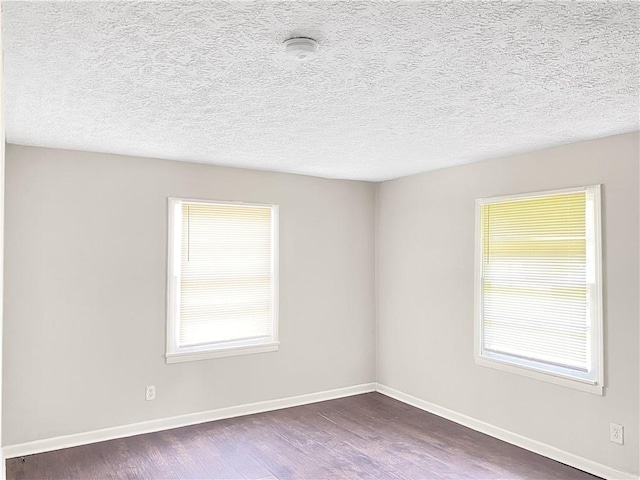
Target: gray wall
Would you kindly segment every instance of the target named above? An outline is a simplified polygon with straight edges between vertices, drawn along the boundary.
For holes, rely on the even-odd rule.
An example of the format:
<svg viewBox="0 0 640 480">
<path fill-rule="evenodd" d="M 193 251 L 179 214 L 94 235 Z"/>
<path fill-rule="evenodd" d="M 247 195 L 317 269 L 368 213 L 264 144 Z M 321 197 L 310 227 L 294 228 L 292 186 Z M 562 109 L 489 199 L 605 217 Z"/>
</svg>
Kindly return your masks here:
<svg viewBox="0 0 640 480">
<path fill-rule="evenodd" d="M 639 345 L 638 310 L 639 219 L 638 162 L 639 135 L 635 133 L 431 172 L 377 185 L 149 159 L 14 146 L 7 148 L 4 382 L 4 445 L 247 403 L 285 397 L 375 381 L 376 347 L 378 382 L 417 397 L 620 470 L 638 472 Z M 476 365 L 473 358 L 474 198 L 593 184 L 603 183 L 605 310 L 605 396 L 598 396 Z M 281 347 L 279 352 L 169 365 L 164 364 L 166 236 L 166 196 L 280 203 L 280 315 Z M 625 425 L 625 446 L 614 445 L 608 441 L 609 421 Z M 156 384 L 158 398 L 153 402 L 144 401 L 144 385 Z"/>
<path fill-rule="evenodd" d="M 4 114 L 4 85 L 3 62 L 0 62 L 0 232 L 4 232 L 4 209 L 5 187 L 5 137 Z M 2 366 L 3 354 L 3 319 L 2 304 L 3 306 L 4 278 L 3 272 L 4 270 L 4 235 L 0 233 L 0 389 L 1 391 L 3 380 Z M 2 414 L 2 396 L 0 393 L 0 445 L 3 444 Z M 0 479 L 6 479 L 6 465 L 4 461 L 0 468 Z M 2 52 L 2 23 L 0 20 L 0 52 Z"/>
<path fill-rule="evenodd" d="M 639 347 L 638 342 L 639 240 L 638 133 L 579 143 L 528 154 L 435 171 L 384 183 L 379 188 L 377 202 L 377 282 L 378 296 L 377 375 L 380 383 L 430 402 L 567 451 L 627 472 L 638 472 Z M 605 339 L 605 396 L 599 396 L 476 365 L 473 354 L 474 250 L 474 198 L 603 183 L 603 236 Z M 609 443 L 609 421 L 625 425 L 625 446 Z"/>
<path fill-rule="evenodd" d="M 5 312 L 4 445 L 183 414 L 355 385 L 375 381 L 374 343 L 374 184 L 225 168 L 186 163 L 8 145 L 7 152 L 6 205 L 6 295 Z M 278 352 L 166 365 L 163 358 L 165 343 L 165 281 L 168 196 L 275 203 L 280 205 L 280 348 Z M 157 385 L 157 400 L 144 401 L 144 385 Z"/>
</svg>

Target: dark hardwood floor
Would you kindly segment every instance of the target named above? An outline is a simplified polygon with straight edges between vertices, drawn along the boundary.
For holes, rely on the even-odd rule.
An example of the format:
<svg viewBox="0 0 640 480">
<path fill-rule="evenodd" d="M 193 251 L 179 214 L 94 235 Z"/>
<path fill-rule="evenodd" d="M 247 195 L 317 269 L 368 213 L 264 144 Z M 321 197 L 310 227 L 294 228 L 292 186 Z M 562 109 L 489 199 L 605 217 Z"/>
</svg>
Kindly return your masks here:
<svg viewBox="0 0 640 480">
<path fill-rule="evenodd" d="M 7 479 L 314 479 L 592 479 L 596 477 L 498 440 L 376 393 L 372 393 L 303 406 L 93 444 L 29 456 L 7 460 Z"/>
</svg>

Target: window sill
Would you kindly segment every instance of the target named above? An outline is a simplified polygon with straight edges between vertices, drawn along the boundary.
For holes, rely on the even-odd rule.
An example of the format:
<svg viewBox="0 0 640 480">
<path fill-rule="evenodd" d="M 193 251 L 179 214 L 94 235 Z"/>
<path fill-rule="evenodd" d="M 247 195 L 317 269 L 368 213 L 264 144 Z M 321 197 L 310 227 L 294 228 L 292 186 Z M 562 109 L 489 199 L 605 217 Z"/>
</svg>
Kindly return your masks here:
<svg viewBox="0 0 640 480">
<path fill-rule="evenodd" d="M 531 378 L 542 381 L 575 389 L 597 395 L 603 395 L 603 384 L 592 382 L 588 380 L 573 378 L 552 372 L 542 371 L 529 366 L 494 358 L 478 355 L 476 355 L 475 360 L 478 365 L 495 369 Z"/>
<path fill-rule="evenodd" d="M 252 345 L 234 346 L 221 346 L 204 350 L 176 352 L 172 352 L 166 353 L 166 363 L 169 364 L 186 362 L 241 355 L 245 355 L 269 352 L 277 351 L 279 347 L 279 342 L 271 342 Z"/>
</svg>

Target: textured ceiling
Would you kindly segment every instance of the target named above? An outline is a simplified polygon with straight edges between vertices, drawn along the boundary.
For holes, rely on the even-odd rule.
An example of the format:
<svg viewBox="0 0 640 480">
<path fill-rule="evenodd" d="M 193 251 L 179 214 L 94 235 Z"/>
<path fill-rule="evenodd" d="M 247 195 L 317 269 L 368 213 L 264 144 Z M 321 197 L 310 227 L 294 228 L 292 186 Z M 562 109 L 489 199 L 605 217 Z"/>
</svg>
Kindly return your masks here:
<svg viewBox="0 0 640 480">
<path fill-rule="evenodd" d="M 639 2 L 391 2 L 387 1 L 289 2 L 83 2 L 3 1 L 7 141 L 12 143 L 156 157 L 340 178 L 379 180 L 585 139 L 639 129 Z M 284 57 L 282 41 L 297 35 L 314 37 L 320 44 L 317 58 L 299 65 Z"/>
</svg>

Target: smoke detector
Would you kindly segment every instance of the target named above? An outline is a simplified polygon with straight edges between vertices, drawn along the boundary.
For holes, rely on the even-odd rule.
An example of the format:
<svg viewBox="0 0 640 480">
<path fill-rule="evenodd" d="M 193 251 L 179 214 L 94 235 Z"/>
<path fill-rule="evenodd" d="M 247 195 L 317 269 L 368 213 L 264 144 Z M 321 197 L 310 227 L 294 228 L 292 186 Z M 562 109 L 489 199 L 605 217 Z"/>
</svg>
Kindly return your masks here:
<svg viewBox="0 0 640 480">
<path fill-rule="evenodd" d="M 284 42 L 285 52 L 288 57 L 297 61 L 306 61 L 315 56 L 318 48 L 318 44 L 314 39 L 303 37 L 296 37 L 288 39 Z"/>
</svg>

